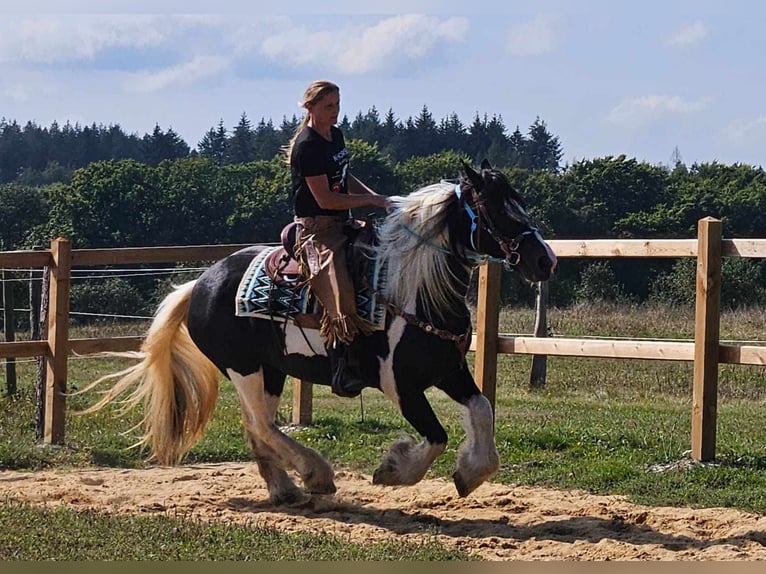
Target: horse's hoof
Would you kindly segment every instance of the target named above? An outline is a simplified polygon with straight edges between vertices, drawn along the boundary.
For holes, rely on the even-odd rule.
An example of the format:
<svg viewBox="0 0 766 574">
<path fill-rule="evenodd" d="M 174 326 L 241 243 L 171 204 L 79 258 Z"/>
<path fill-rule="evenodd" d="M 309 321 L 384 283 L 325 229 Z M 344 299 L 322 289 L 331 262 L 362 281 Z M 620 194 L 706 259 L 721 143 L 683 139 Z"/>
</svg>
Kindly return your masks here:
<svg viewBox="0 0 766 574">
<path fill-rule="evenodd" d="M 452 476 L 454 483 L 460 497 L 465 497 L 475 490 L 480 485 L 482 481 L 470 483 L 463 478 L 457 470 Z"/>
<path fill-rule="evenodd" d="M 372 481 L 374 485 L 386 485 L 390 486 L 399 484 L 398 475 L 394 466 L 390 463 L 387 462 L 380 465 L 374 472 Z"/>
<path fill-rule="evenodd" d="M 309 500 L 310 500 L 310 496 L 299 488 L 295 488 L 270 495 L 269 500 L 275 506 L 291 506 L 303 504 Z"/>
<path fill-rule="evenodd" d="M 337 492 L 337 487 L 333 482 L 328 484 L 321 484 L 313 485 L 309 490 L 310 494 L 326 495 L 333 494 Z"/>
</svg>

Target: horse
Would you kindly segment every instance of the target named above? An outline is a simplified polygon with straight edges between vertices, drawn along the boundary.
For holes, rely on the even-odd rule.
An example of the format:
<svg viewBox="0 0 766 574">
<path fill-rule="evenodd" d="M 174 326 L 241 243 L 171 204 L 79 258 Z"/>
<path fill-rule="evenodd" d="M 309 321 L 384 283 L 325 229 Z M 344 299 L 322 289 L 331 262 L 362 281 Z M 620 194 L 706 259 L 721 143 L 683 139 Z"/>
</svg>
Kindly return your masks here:
<svg viewBox="0 0 766 574">
<path fill-rule="evenodd" d="M 556 257 L 526 213 L 523 201 L 502 172 L 483 160 L 479 171 L 464 163 L 460 178 L 428 185 L 405 196 L 392 196 L 393 207 L 376 227 L 377 239 L 365 255 L 384 264 L 389 280 L 375 296 L 387 309 L 383 328 L 355 340 L 359 372 L 367 384 L 383 392 L 422 438 L 419 442 L 412 434 L 396 440 L 384 455 L 371 480 L 379 485 L 414 485 L 422 479 L 436 458 L 445 451 L 448 436 L 424 394 L 430 386 L 440 389 L 464 408 L 463 427 L 467 434 L 458 451 L 453 480 L 459 496 L 466 497 L 499 470 L 499 457 L 494 438 L 494 413 L 490 402 L 480 391 L 464 358 L 471 339 L 471 315 L 465 299 L 472 269 L 486 260 L 501 261 L 518 270 L 530 283 L 548 280 L 556 264 Z M 233 305 L 244 272 L 266 245 L 253 245 L 220 259 L 194 280 L 175 288 L 160 304 L 138 353 L 120 353 L 139 359 L 136 364 L 93 382 L 88 389 L 107 381 L 116 381 L 89 410 L 94 411 L 121 396 L 126 410 L 144 404 L 143 432 L 139 445 L 151 447 L 151 459 L 163 465 L 177 464 L 201 437 L 213 411 L 222 374 L 234 384 L 240 403 L 245 438 L 274 505 L 299 503 L 312 495 L 336 493 L 333 467 L 319 452 L 303 445 L 280 429 L 275 420 L 287 375 L 315 384 L 330 385 L 331 374 L 327 352 L 316 330 L 288 320 L 276 329 L 273 319 L 236 316 Z M 295 471 L 304 486 L 300 488 L 288 471 Z"/>
</svg>

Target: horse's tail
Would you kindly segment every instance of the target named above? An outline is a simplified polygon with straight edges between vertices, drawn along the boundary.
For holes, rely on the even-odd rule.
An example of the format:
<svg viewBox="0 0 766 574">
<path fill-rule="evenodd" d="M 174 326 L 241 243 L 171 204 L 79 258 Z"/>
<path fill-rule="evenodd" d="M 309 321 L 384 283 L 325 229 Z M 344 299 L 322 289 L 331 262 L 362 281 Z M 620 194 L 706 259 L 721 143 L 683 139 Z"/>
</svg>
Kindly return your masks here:
<svg viewBox="0 0 766 574">
<path fill-rule="evenodd" d="M 140 403 L 144 404 L 144 418 L 135 428 L 143 425 L 143 436 L 136 446 L 148 445 L 152 452 L 151 458 L 164 465 L 177 464 L 200 438 L 213 412 L 218 393 L 218 384 L 221 374 L 215 365 L 204 356 L 191 339 L 186 323 L 194 280 L 178 287 L 163 300 L 158 309 L 140 351 L 136 353 L 109 353 L 114 355 L 141 359 L 139 363 L 120 372 L 105 376 L 94 382 L 81 392 L 86 391 L 107 380 L 117 380 L 100 401 L 84 412 L 91 412 L 101 408 L 134 387 L 132 391 L 123 401 L 125 411 L 129 411 Z"/>
</svg>

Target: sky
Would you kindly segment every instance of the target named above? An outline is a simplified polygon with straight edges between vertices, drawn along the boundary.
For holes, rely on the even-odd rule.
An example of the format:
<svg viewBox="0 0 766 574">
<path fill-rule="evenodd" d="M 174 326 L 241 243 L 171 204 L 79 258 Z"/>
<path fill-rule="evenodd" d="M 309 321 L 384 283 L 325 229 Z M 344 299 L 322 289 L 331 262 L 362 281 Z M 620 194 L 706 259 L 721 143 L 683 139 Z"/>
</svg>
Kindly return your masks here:
<svg viewBox="0 0 766 574">
<path fill-rule="evenodd" d="M 253 124 L 270 119 L 278 126 L 283 117 L 302 116 L 299 104 L 306 86 L 314 79 L 330 79 L 341 86 L 341 113 L 351 118 L 375 107 L 382 117 L 391 109 L 399 120 L 416 117 L 425 105 L 437 122 L 454 112 L 466 126 L 478 115 L 500 116 L 510 132 L 518 126 L 523 134 L 538 117 L 560 141 L 565 165 L 593 158 L 622 155 L 655 164 L 716 162 L 766 166 L 766 33 L 766 3 L 752 0 L 614 0 L 376 1 L 370 2 L 218 0 L 131 0 L 4 0 L 0 9 L 0 117 L 20 122 L 120 125 L 125 132 L 143 135 L 158 126 L 176 131 L 192 148 L 220 121 L 231 131 L 244 112 Z"/>
</svg>

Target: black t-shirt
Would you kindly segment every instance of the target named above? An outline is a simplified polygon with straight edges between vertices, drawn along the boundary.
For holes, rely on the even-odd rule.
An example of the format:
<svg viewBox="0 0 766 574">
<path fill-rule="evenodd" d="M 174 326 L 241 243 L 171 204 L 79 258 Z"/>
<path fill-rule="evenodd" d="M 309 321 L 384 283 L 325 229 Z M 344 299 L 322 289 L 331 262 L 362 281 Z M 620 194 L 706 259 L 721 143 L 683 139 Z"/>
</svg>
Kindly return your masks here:
<svg viewBox="0 0 766 574">
<path fill-rule="evenodd" d="M 294 195 L 294 214 L 299 217 L 309 217 L 320 215 L 348 216 L 348 210 L 328 210 L 320 208 L 306 183 L 305 177 L 321 175 L 327 175 L 330 191 L 347 194 L 347 179 L 349 156 L 341 130 L 333 125 L 331 129 L 332 141 L 328 141 L 307 125 L 299 134 L 293 145 L 290 159 L 291 173 L 291 188 Z"/>
</svg>

